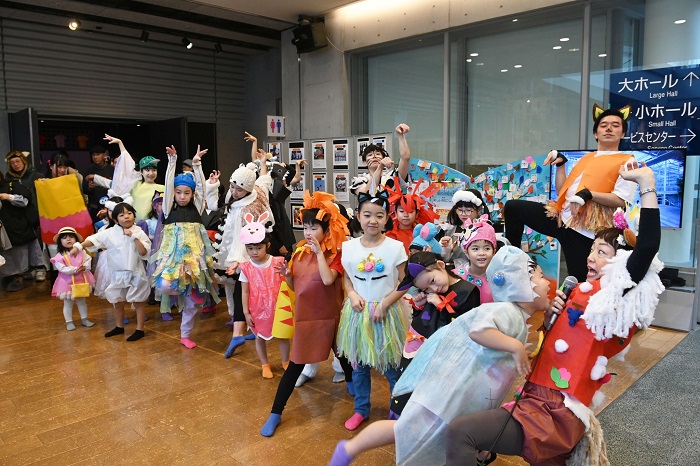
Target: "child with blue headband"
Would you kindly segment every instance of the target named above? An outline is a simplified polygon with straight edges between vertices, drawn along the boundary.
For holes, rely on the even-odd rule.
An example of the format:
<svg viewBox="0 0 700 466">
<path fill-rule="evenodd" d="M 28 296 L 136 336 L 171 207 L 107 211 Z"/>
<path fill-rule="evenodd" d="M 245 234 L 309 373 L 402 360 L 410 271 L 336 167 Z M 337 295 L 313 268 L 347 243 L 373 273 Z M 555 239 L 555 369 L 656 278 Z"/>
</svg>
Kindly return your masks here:
<svg viewBox="0 0 700 466">
<path fill-rule="evenodd" d="M 177 161 L 176 149 L 172 146 L 166 149 L 169 160 L 167 171 L 162 213 L 164 217 L 159 249 L 152 259 L 156 264 L 152 279 L 155 287 L 159 288 L 162 293 L 161 312 L 169 312 L 172 304 L 171 299 L 177 298 L 178 308 L 182 311 L 181 334 L 180 344 L 191 350 L 197 346 L 190 338 L 195 316 L 204 302 L 207 293 L 211 294 L 215 302 L 219 301 L 212 265 L 214 251 L 202 222 L 201 215 L 204 209 L 204 200 L 206 195 L 200 158 L 207 153 L 207 149 L 202 150 L 198 147 L 196 155 L 192 159 L 194 174 L 184 173 L 174 177 Z"/>
</svg>

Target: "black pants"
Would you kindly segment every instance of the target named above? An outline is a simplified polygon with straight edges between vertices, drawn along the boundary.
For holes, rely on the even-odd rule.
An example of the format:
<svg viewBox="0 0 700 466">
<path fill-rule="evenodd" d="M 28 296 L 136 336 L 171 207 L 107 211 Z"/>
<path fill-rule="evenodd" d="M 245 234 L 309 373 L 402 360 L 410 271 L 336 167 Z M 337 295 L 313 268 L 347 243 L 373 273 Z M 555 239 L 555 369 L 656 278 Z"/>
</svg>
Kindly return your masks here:
<svg viewBox="0 0 700 466">
<path fill-rule="evenodd" d="M 510 200 L 505 204 L 504 211 L 506 237 L 514 247 L 520 247 L 523 230 L 525 225 L 542 234 L 556 238 L 560 243 L 567 266 L 568 273 L 576 277 L 579 282 L 585 281 L 587 274 L 587 259 L 594 241 L 570 228 L 559 227 L 556 218 L 548 217 L 544 205 L 536 202 L 517 200 Z"/>
<path fill-rule="evenodd" d="M 305 364 L 298 364 L 290 360 L 289 364 L 280 381 L 271 411 L 274 414 L 282 414 L 287 402 L 295 388 L 295 384 L 302 372 Z M 343 357 L 338 357 L 346 377 L 346 382 L 352 381 L 352 368 L 347 359 Z"/>
<path fill-rule="evenodd" d="M 514 419 L 509 417 L 509 410 L 500 408 L 458 417 L 449 424 L 446 435 L 446 466 L 462 465 L 477 466 L 477 453 L 482 450 L 509 455 L 520 455 L 523 449 L 524 437 L 521 425 Z M 499 437 L 500 433 L 505 424 L 505 428 Z"/>
</svg>

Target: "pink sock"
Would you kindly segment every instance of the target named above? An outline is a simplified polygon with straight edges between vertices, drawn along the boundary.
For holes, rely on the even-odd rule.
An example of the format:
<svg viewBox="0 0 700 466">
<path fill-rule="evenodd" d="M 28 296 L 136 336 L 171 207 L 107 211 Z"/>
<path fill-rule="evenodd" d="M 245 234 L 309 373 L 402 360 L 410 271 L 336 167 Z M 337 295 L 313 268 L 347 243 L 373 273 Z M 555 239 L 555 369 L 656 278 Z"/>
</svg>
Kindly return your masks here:
<svg viewBox="0 0 700 466">
<path fill-rule="evenodd" d="M 186 348 L 191 349 L 195 348 L 197 345 L 196 343 L 189 338 L 187 337 L 183 337 L 182 339 L 181 337 L 180 343 L 186 347 Z"/>
<path fill-rule="evenodd" d="M 345 423 L 345 428 L 351 431 L 352 431 L 358 428 L 362 422 L 363 422 L 367 419 L 358 413 L 354 413 Z"/>
</svg>

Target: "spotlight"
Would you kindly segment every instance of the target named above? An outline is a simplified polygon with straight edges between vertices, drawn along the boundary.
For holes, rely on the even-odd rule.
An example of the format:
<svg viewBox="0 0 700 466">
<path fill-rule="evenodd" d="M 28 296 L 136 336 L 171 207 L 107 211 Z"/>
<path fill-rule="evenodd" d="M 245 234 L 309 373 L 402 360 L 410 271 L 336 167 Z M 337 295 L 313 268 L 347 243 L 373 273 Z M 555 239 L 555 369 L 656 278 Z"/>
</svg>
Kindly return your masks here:
<svg viewBox="0 0 700 466">
<path fill-rule="evenodd" d="M 193 46 L 192 42 L 188 39 L 185 37 L 184 36 L 181 42 L 184 44 L 187 49 L 191 49 Z"/>
<path fill-rule="evenodd" d="M 218 54 L 222 53 L 223 51 L 221 44 L 218 42 L 216 43 L 215 44 L 215 53 Z"/>
<path fill-rule="evenodd" d="M 80 28 L 81 24 L 79 20 L 77 19 L 72 19 L 68 24 L 69 29 L 74 31 Z"/>
<path fill-rule="evenodd" d="M 140 37 L 140 41 L 145 43 L 146 42 L 148 41 L 149 37 L 149 32 L 143 29 Z"/>
</svg>

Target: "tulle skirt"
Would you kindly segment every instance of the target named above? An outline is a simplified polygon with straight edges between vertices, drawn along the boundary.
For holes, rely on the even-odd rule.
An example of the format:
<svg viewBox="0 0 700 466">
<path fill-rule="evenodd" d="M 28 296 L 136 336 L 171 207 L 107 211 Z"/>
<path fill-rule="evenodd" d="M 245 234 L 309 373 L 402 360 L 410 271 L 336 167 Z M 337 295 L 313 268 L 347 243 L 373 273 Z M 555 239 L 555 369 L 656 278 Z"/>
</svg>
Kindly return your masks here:
<svg viewBox="0 0 700 466">
<path fill-rule="evenodd" d="M 338 350 L 340 354 L 346 357 L 352 365 L 368 365 L 383 373 L 390 367 L 398 367 L 401 360 L 403 347 L 405 342 L 407 325 L 405 314 L 400 300 L 389 307 L 383 321 L 378 323 L 372 321 L 371 317 L 381 301 L 371 301 L 367 302 L 363 311 L 357 312 L 352 309 L 350 300 L 346 299 L 341 314 L 338 336 Z"/>
<path fill-rule="evenodd" d="M 191 222 L 183 222 L 164 225 L 160 239 L 160 246 L 156 253 L 150 258 L 155 264 L 152 281 L 154 286 L 162 291 L 161 312 L 169 312 L 172 304 L 171 299 L 177 299 L 179 308 L 183 309 L 184 297 L 189 296 L 199 303 L 204 301 L 206 294 L 210 294 L 215 301 L 219 303 L 217 286 L 214 276 L 212 255 L 215 251 L 202 224 Z"/>
</svg>

